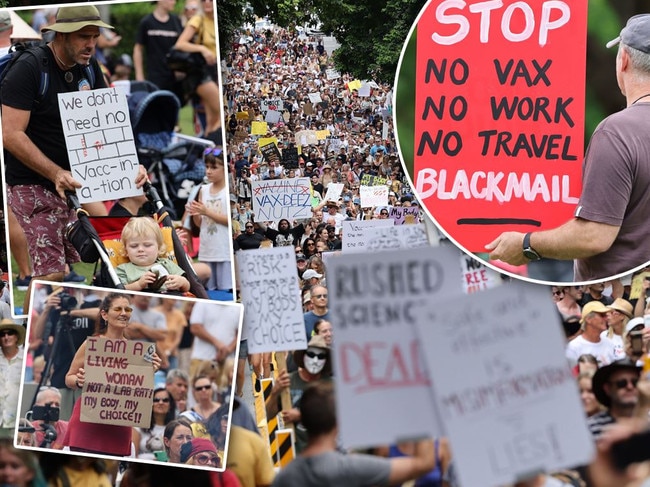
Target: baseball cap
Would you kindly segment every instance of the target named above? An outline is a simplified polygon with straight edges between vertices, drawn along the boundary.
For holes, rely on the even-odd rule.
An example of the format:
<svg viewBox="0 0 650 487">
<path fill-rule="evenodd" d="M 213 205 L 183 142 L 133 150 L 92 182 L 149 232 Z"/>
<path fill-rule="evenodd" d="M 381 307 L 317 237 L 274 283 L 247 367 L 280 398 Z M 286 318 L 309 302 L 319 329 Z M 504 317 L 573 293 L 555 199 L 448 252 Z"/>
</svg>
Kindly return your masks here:
<svg viewBox="0 0 650 487">
<path fill-rule="evenodd" d="M 605 47 L 609 48 L 621 43 L 645 53 L 650 53 L 650 14 L 640 14 L 632 17 L 627 21 L 626 25 L 621 31 L 618 37 L 608 42 Z"/>
<path fill-rule="evenodd" d="M 605 306 L 602 302 L 598 301 L 591 301 L 584 305 L 582 309 L 580 324 L 584 322 L 586 317 L 591 313 L 595 313 L 604 314 L 608 313 L 612 310 Z"/>
</svg>

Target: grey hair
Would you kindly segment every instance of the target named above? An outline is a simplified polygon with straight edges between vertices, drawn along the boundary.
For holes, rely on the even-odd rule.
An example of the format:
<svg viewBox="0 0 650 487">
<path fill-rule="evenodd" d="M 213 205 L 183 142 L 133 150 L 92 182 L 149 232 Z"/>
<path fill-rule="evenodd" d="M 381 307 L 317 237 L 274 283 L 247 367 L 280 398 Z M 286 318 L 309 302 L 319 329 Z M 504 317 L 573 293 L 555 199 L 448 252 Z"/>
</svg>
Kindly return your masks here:
<svg viewBox="0 0 650 487">
<path fill-rule="evenodd" d="M 189 375 L 184 371 L 180 369 L 172 369 L 168 371 L 166 378 L 166 383 L 167 385 L 172 384 L 174 380 L 178 378 L 181 379 L 187 383 L 189 383 Z"/>
<path fill-rule="evenodd" d="M 628 54 L 630 58 L 631 65 L 636 72 L 645 77 L 650 75 L 650 54 L 646 53 L 622 43 L 620 43 L 619 48 L 619 54 L 620 56 L 620 51 L 624 49 Z"/>
</svg>

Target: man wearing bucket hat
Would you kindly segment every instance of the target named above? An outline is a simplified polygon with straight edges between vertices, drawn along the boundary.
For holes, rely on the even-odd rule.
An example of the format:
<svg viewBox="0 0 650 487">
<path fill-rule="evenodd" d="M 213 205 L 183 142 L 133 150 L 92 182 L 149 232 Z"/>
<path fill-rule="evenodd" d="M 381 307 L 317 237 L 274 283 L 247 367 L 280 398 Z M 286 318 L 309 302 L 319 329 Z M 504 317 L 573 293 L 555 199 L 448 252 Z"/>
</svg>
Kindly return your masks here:
<svg viewBox="0 0 650 487">
<path fill-rule="evenodd" d="M 590 354 L 595 356 L 598 360 L 600 366 L 607 365 L 615 360 L 615 347 L 613 342 L 606 337 L 601 336 L 607 329 L 607 316 L 611 310 L 599 301 L 591 301 L 582 308 L 580 324 L 583 333 L 567 343 L 566 354 L 571 366 L 575 366 L 579 356 L 586 354 Z"/>
<path fill-rule="evenodd" d="M 25 327 L 17 324 L 12 319 L 1 319 L 0 324 L 0 376 L 0 438 L 9 438 L 13 436 L 15 425 L 24 352 L 25 332 Z"/>
<path fill-rule="evenodd" d="M 635 362 L 629 359 L 623 359 L 598 369 L 593 377 L 592 384 L 592 390 L 598 401 L 607 409 L 588 418 L 588 426 L 595 439 L 599 438 L 603 431 L 604 427 L 621 419 L 632 417 L 639 401 L 639 391 L 636 387 L 640 377 L 641 369 Z"/>
<path fill-rule="evenodd" d="M 77 253 L 63 237 L 65 227 L 74 217 L 64 201 L 66 191 L 73 191 L 82 186 L 73 176 L 68 158 L 57 94 L 107 87 L 102 72 L 93 54 L 102 28 L 114 28 L 101 20 L 97 7 L 87 4 L 59 8 L 54 23 L 43 28 L 43 32 L 54 32 L 54 39 L 46 45 L 26 50 L 8 69 L 1 86 L 2 110 L 2 133 L 5 152 L 5 172 L 8 202 L 25 234 L 33 267 L 34 279 L 62 281 L 66 264 L 78 261 Z M 142 167 L 135 181 L 137 187 L 146 181 L 146 172 Z M 92 213 L 104 205 L 93 202 L 87 209 Z"/>
<path fill-rule="evenodd" d="M 650 205 L 650 140 L 646 135 L 650 130 L 650 14 L 642 14 L 630 18 L 618 37 L 609 43 L 608 47 L 619 44 L 616 62 L 616 78 L 620 89 L 626 100 L 627 107 L 605 119 L 595 130 L 590 141 L 583 164 L 582 190 L 573 219 L 554 229 L 526 233 L 506 231 L 486 246 L 491 258 L 518 265 L 545 257 L 557 259 L 574 259 L 574 280 L 578 282 L 604 278 L 626 272 L 647 262 L 650 256 L 650 227 L 647 223 Z"/>
</svg>

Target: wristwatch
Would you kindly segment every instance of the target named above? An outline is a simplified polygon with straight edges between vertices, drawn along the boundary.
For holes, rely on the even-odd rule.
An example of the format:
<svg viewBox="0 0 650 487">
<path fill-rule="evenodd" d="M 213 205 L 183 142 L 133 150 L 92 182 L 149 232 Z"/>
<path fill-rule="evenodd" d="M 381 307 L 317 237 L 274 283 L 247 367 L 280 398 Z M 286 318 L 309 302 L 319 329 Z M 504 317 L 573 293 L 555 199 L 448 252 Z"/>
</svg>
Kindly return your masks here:
<svg viewBox="0 0 650 487">
<path fill-rule="evenodd" d="M 523 255 L 529 260 L 534 261 L 538 261 L 542 258 L 540 254 L 531 247 L 530 243 L 531 231 L 524 235 L 523 246 Z"/>
</svg>

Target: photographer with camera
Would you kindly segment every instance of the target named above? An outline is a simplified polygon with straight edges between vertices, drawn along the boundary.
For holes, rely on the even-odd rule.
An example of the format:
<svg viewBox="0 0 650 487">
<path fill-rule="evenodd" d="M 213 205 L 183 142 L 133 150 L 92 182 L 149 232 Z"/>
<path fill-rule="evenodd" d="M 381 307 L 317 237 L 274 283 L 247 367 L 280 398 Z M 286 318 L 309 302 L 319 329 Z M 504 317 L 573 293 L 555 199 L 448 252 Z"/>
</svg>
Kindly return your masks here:
<svg viewBox="0 0 650 487">
<path fill-rule="evenodd" d="M 32 424 L 35 428 L 36 442 L 35 446 L 46 448 L 60 449 L 64 446 L 61 442 L 65 435 L 68 428 L 68 421 L 59 420 L 61 400 L 61 393 L 57 387 L 44 386 L 39 389 L 31 414 Z"/>
<path fill-rule="evenodd" d="M 95 320 L 99 313 L 98 301 L 91 299 L 93 295 L 87 295 L 79 307 L 77 297 L 71 293 L 81 292 L 77 289 L 58 287 L 45 298 L 43 310 L 39 316 L 32 320 L 34 337 L 41 337 L 50 347 L 49 356 L 40 385 L 48 384 L 59 389 L 61 396 L 59 403 L 64 417 L 70 416 L 75 399 L 80 393 L 66 387 L 65 382 L 65 375 L 79 346 L 92 334 L 95 327 Z M 52 366 L 54 370 L 50 373 Z"/>
</svg>

